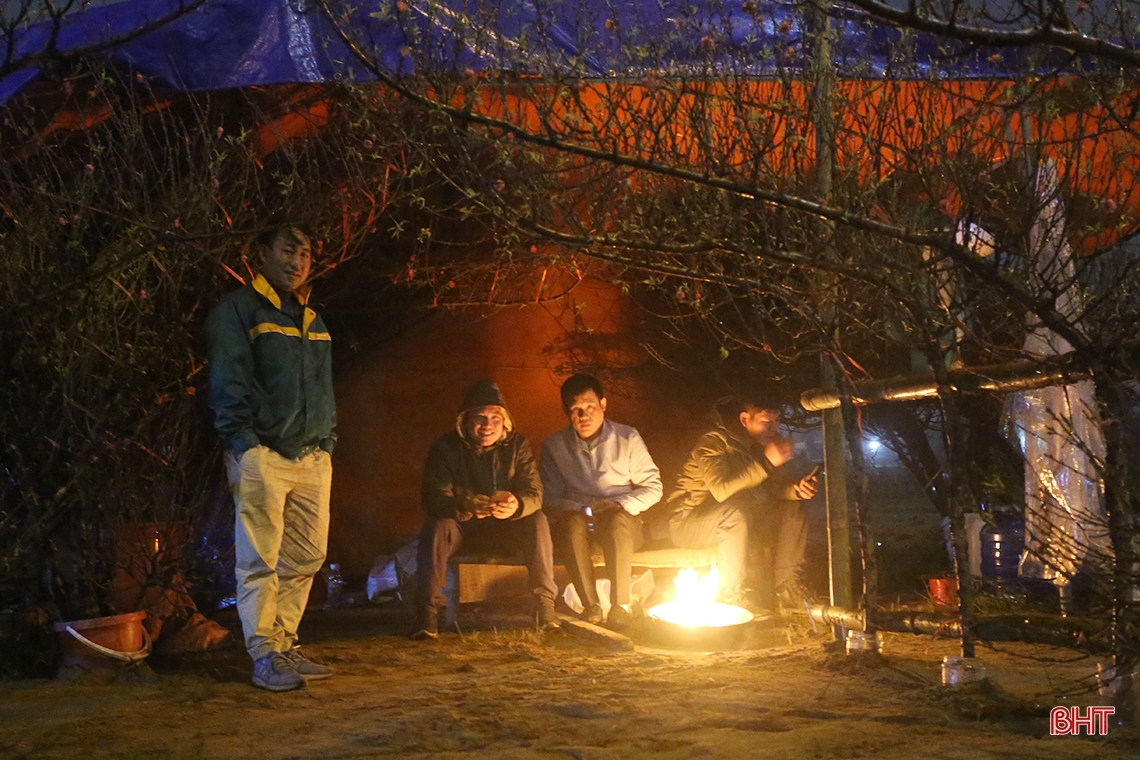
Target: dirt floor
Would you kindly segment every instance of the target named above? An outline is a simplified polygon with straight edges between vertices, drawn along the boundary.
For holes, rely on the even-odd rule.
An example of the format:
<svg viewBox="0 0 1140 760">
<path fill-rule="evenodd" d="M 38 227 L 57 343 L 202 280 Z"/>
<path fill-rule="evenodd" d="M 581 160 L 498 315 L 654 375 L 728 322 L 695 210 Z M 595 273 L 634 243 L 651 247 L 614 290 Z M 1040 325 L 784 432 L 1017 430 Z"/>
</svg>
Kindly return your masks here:
<svg viewBox="0 0 1140 760">
<path fill-rule="evenodd" d="M 882 659 L 866 661 L 824 651 L 829 635 L 812 631 L 802 617 L 752 627 L 738 649 L 711 654 L 638 645 L 631 651 L 615 651 L 594 640 L 565 633 L 540 633 L 527 626 L 522 607 L 510 605 L 463 611 L 465 633 L 446 635 L 436 642 L 415 643 L 403 636 L 411 618 L 398 606 L 309 611 L 302 631 L 309 654 L 336 667 L 337 676 L 295 692 L 272 694 L 251 687 L 249 661 L 239 648 L 176 657 L 151 655 L 148 672 L 122 673 L 112 680 L 83 677 L 0 683 L 0 758 L 366 758 L 370 757 L 611 758 L 636 757 L 687 758 L 1099 758 L 1140 757 L 1140 727 L 1112 722 L 1107 738 L 1050 737 L 1047 711 L 1056 704 L 1102 704 L 1087 688 L 1097 662 L 1070 651 L 1020 644 L 996 644 L 979 652 L 990 680 L 977 685 L 949 689 L 940 685 L 940 658 L 958 653 L 957 642 L 904 634 L 886 634 Z M 648 632 L 639 627 L 633 637 L 643 642 Z M 221 623 L 236 628 L 236 619 L 222 616 Z"/>
</svg>

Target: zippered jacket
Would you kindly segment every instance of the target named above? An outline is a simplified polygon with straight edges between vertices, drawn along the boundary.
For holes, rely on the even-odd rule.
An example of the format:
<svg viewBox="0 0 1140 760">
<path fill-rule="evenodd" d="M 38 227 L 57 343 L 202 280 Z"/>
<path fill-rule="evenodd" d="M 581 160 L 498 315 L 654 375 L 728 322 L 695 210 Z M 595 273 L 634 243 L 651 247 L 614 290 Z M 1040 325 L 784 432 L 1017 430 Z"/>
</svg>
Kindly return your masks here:
<svg viewBox="0 0 1140 760">
<path fill-rule="evenodd" d="M 789 481 L 783 468 L 774 467 L 764 454 L 762 445 L 748 436 L 742 427 L 726 424 L 717 411 L 715 427 L 700 438 L 683 467 L 675 488 L 667 500 L 669 511 L 675 519 L 702 505 L 714 502 L 723 502 L 739 495 L 761 503 L 771 499 L 798 499 L 794 492 L 795 482 Z"/>
<path fill-rule="evenodd" d="M 436 440 L 432 445 L 425 465 L 422 486 L 422 502 L 425 512 L 431 517 L 466 521 L 474 518 L 477 508 L 488 503 L 496 491 L 508 491 L 514 494 L 521 506 L 510 519 L 519 519 L 538 511 L 542 505 L 543 488 L 536 459 L 528 440 L 513 430 L 513 421 L 496 386 L 491 381 L 482 381 L 473 387 L 457 417 L 456 428 Z M 505 420 L 506 435 L 492 446 L 483 448 L 468 440 L 463 432 L 463 414 L 469 410 L 491 405 L 502 407 Z"/>
<path fill-rule="evenodd" d="M 210 370 L 209 403 L 215 414 L 215 426 L 228 448 L 239 456 L 249 449 L 263 444 L 290 460 L 317 446 L 331 454 L 336 442 L 336 416 L 332 377 L 331 338 L 322 319 L 308 304 L 309 288 L 298 292 L 295 299 L 283 299 L 260 273 L 252 282 L 229 294 L 212 310 L 207 320 Z"/>
<path fill-rule="evenodd" d="M 638 431 L 633 427 L 605 419 L 597 437 L 589 442 L 583 441 L 570 425 L 548 437 L 543 444 L 540 469 L 544 490 L 544 509 L 549 513 L 577 511 L 596 498 L 613 500 L 630 515 L 639 515 L 660 501 L 663 490 L 659 471 Z"/>
</svg>

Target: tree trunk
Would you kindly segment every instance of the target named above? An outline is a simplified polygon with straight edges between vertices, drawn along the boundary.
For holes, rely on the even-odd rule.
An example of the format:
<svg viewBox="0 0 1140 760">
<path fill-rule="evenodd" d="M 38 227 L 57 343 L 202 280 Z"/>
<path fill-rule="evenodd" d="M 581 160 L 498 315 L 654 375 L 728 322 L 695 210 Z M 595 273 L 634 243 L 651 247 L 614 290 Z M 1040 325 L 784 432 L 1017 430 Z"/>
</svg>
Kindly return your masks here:
<svg viewBox="0 0 1140 760">
<path fill-rule="evenodd" d="M 1117 698 L 1127 704 L 1133 701 L 1131 672 L 1140 654 L 1138 635 L 1139 618 L 1133 596 L 1138 580 L 1135 569 L 1136 504 L 1128 472 L 1129 458 L 1124 437 L 1124 423 L 1131 406 L 1127 403 L 1128 394 L 1122 390 L 1118 379 L 1107 369 L 1098 368 L 1093 375 L 1096 394 L 1103 422 L 1102 429 L 1105 437 L 1106 455 L 1103 472 L 1105 506 L 1110 539 L 1113 550 L 1112 575 L 1112 647 L 1115 673 L 1119 679 Z"/>
</svg>

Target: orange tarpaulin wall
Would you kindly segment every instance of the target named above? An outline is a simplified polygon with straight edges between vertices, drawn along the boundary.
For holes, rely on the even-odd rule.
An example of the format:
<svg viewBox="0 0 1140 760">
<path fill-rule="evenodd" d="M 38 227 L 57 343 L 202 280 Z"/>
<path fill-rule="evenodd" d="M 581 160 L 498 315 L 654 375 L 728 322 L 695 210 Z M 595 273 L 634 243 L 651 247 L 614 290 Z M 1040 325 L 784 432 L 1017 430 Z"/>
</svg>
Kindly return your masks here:
<svg viewBox="0 0 1140 760">
<path fill-rule="evenodd" d="M 903 173 L 922 177 L 927 194 L 953 216 L 961 192 L 942 171 L 947 161 L 969 158 L 968 164 L 986 168 L 1026 152 L 1055 162 L 1067 197 L 1078 201 L 1083 217 L 1074 246 L 1086 253 L 1105 248 L 1140 228 L 1140 198 L 1135 187 L 1140 167 L 1140 138 L 1130 130 L 1135 121 L 1129 108 L 1086 107 L 1081 101 L 1080 80 L 1067 79 L 1027 84 L 1008 81 L 842 81 L 835 90 L 837 172 L 861 183 L 875 183 Z M 627 84 L 601 82 L 574 89 L 546 87 L 479 88 L 476 98 L 452 100 L 479 113 L 594 147 L 666 163 L 715 168 L 719 178 L 765 187 L 775 179 L 809 176 L 815 161 L 815 130 L 807 107 L 809 87 L 798 81 L 743 81 L 734 83 L 702 82 Z M 1045 106 L 1032 113 L 1023 103 L 1026 86 L 1033 86 Z"/>
<path fill-rule="evenodd" d="M 989 167 L 1025 152 L 1055 161 L 1066 197 L 1081 217 L 1070 243 L 1086 254 L 1105 248 L 1140 230 L 1140 197 L 1135 188 L 1140 166 L 1140 138 L 1131 131 L 1137 121 L 1128 106 L 1140 93 L 1128 93 L 1116 110 L 1084 102 L 1080 79 L 1029 82 L 989 80 L 944 81 L 842 81 L 835 87 L 836 165 L 840 175 L 865 185 L 905 174 L 919 178 L 925 195 L 953 217 L 959 210 L 959 197 L 974 188 L 959 188 L 942 172 L 947 162 L 969 158 L 975 166 Z M 571 88 L 538 83 L 492 87 L 481 81 L 449 102 L 534 132 L 540 131 L 572 142 L 672 165 L 714 168 L 720 178 L 762 188 L 782 179 L 809 176 L 815 161 L 815 131 L 807 106 L 810 88 L 800 81 L 744 80 L 732 83 L 701 81 L 627 83 L 602 81 Z M 312 138 L 326 124 L 334 101 L 314 97 L 319 87 L 281 87 L 287 110 L 251 133 L 258 155 L 267 155 L 289 140 Z M 96 112 L 61 111 L 43 131 L 43 138 L 97 125 L 111 116 L 105 105 Z M 1030 114 L 1019 91 L 1033 86 L 1048 105 Z M 978 176 L 967 178 L 976 187 Z"/>
</svg>

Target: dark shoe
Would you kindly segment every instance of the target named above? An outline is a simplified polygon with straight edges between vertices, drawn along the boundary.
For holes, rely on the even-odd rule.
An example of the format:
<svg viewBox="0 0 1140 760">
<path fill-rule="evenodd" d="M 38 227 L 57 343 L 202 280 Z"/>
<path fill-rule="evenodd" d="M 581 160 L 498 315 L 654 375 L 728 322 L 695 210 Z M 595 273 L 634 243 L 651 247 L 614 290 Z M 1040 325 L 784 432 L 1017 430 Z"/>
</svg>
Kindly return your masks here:
<svg viewBox="0 0 1140 760">
<path fill-rule="evenodd" d="M 252 681 L 254 685 L 267 690 L 277 692 L 292 690 L 305 686 L 305 680 L 294 668 L 288 658 L 276 651 L 271 653 L 255 661 Z"/>
<path fill-rule="evenodd" d="M 410 636 L 411 640 L 420 641 L 433 640 L 439 637 L 438 622 L 438 611 L 434 609 L 429 608 L 420 611 L 418 627 Z"/>
<path fill-rule="evenodd" d="M 537 600 L 537 617 L 539 630 L 555 630 L 560 628 L 561 622 L 558 616 L 552 599 L 542 597 Z"/>
<path fill-rule="evenodd" d="M 600 625 L 604 618 L 603 612 L 600 604 L 593 604 L 584 609 L 580 616 L 582 621 L 596 625 Z"/>
<path fill-rule="evenodd" d="M 814 600 L 813 594 L 800 578 L 795 577 L 779 585 L 776 594 L 782 608 L 789 611 L 804 612 L 809 612 Z"/>
<path fill-rule="evenodd" d="M 623 631 L 628 629 L 632 623 L 632 614 L 623 607 L 619 605 L 611 606 L 606 622 L 606 627 L 615 631 Z"/>
<path fill-rule="evenodd" d="M 298 645 L 281 654 L 292 666 L 295 671 L 307 681 L 322 680 L 332 676 L 334 671 L 330 667 L 311 660 L 304 654 Z"/>
</svg>

